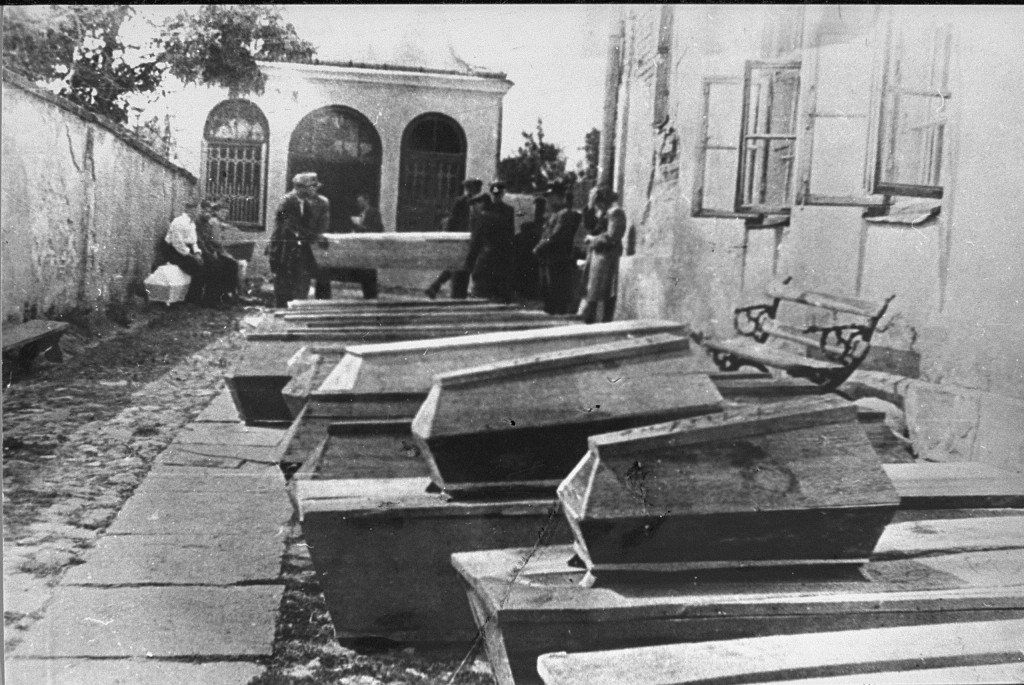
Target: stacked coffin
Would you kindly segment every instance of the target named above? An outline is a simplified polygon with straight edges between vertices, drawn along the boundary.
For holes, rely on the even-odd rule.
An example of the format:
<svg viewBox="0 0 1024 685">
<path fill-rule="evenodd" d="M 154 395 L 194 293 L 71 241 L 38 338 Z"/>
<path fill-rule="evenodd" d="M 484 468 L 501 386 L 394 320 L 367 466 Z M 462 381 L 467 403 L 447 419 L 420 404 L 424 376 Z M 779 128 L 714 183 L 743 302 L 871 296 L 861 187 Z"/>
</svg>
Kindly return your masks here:
<svg viewBox="0 0 1024 685">
<path fill-rule="evenodd" d="M 708 378 L 703 358 L 692 356 L 686 338 L 657 331 L 682 329 L 666 322 L 625 322 L 577 327 L 567 336 L 539 330 L 468 342 L 459 338 L 440 348 L 435 341 L 349 349 L 345 359 L 306 406 L 291 437 L 293 459 L 317 455 L 300 469 L 292 488 L 307 542 L 339 637 L 372 636 L 400 640 L 440 642 L 470 640 L 477 630 L 449 561 L 452 553 L 513 545 L 568 542 L 572 537 L 558 514 L 554 487 L 586 450 L 588 435 L 600 430 L 719 410 L 721 398 Z M 406 407 L 421 406 L 414 435 L 395 418 L 411 418 Z M 452 432 L 461 413 L 472 431 Z M 504 429 L 509 415 L 517 423 L 513 440 Z M 372 437 L 368 432 L 387 418 L 388 428 Z M 327 406 L 343 409 L 328 416 L 314 414 Z M 504 355 L 512 357 L 508 362 L 480 363 Z M 460 374 L 448 371 L 477 360 Z M 497 427 L 498 439 L 486 435 Z"/>
<path fill-rule="evenodd" d="M 557 491 L 576 538 L 577 552 L 590 570 L 669 570 L 713 566 L 852 563 L 865 562 L 900 503 L 895 490 L 857 420 L 856 406 L 838 397 L 826 396 L 744 407 L 730 411 L 591 437 L 589 452 Z"/>
<path fill-rule="evenodd" d="M 707 375 L 701 373 L 702 360 L 691 355 L 687 340 L 668 333 L 525 357 L 438 375 L 411 426 L 428 459 L 435 483 L 449 493 L 480 493 L 520 488 L 545 488 L 552 491 L 586 452 L 588 437 L 598 433 L 717 411 L 723 399 Z"/>
<path fill-rule="evenodd" d="M 722 412 L 592 436 L 585 456 L 558 488 L 559 501 L 573 534 L 574 544 L 453 554 L 452 563 L 460 575 L 498 684 L 537 681 L 537 656 L 552 651 L 580 652 L 708 640 L 927 623 L 1024 618 L 1024 510 L 956 510 L 963 507 L 1020 507 L 1024 500 L 1024 480 L 1002 478 L 1002 484 L 976 465 L 881 464 L 859 422 L 855 405 L 833 395 L 725 408 Z"/>
<path fill-rule="evenodd" d="M 369 345 L 355 345 L 347 347 L 343 356 L 317 390 L 310 393 L 301 412 L 292 425 L 292 435 L 284 441 L 283 462 L 303 463 L 311 446 L 315 446 L 326 434 L 326 426 L 334 422 L 354 419 L 413 418 L 426 398 L 436 374 L 479 366 L 497 360 L 504 360 L 610 341 L 660 333 L 671 333 L 680 337 L 687 335 L 686 326 L 675 322 L 654 320 L 630 320 L 602 324 L 562 326 L 547 328 Z"/>
<path fill-rule="evenodd" d="M 290 302 L 288 310 L 279 310 L 243 320 L 247 342 L 238 365 L 226 378 L 240 416 L 249 424 L 290 424 L 312 389 L 316 388 L 343 355 L 345 344 L 406 340 L 562 325 L 571 319 L 551 316 L 518 306 L 471 300 L 380 300 L 304 300 Z M 291 365 L 288 360 L 308 346 L 315 347 L 316 359 L 308 350 L 301 353 Z M 300 370 L 307 372 L 296 383 L 290 383 Z"/>
</svg>

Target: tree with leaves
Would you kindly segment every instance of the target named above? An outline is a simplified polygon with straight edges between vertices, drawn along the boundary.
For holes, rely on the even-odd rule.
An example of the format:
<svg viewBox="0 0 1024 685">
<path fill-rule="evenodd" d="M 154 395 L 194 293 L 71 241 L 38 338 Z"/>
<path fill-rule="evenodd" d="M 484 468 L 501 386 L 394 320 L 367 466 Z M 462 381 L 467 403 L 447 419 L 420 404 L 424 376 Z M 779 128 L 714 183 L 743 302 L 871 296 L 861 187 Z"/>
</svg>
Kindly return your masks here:
<svg viewBox="0 0 1024 685">
<path fill-rule="evenodd" d="M 128 105 L 125 96 L 130 93 L 153 91 L 160 85 L 163 72 L 154 53 L 136 62 L 128 60 L 128 47 L 118 38 L 122 25 L 134 12 L 128 5 L 52 5 L 48 6 L 7 6 L 3 13 L 3 63 L 34 81 L 54 85 L 57 93 L 84 108 L 122 123 L 127 119 Z"/>
<path fill-rule="evenodd" d="M 562 149 L 558 146 L 545 141 L 542 120 L 538 119 L 536 133 L 522 132 L 524 141 L 514 156 L 503 159 L 499 162 L 499 174 L 506 184 L 510 192 L 533 192 L 543 190 L 551 181 L 564 178 L 566 162 Z"/>
<path fill-rule="evenodd" d="M 581 181 L 588 182 L 592 185 L 597 181 L 600 150 L 601 131 L 597 128 L 593 128 L 585 134 L 584 145 L 581 149 L 584 153 L 584 160 L 577 163 L 577 173 Z"/>
<path fill-rule="evenodd" d="M 159 42 L 162 48 L 161 59 L 168 65 L 169 73 L 183 82 L 220 86 L 228 89 L 230 98 L 250 93 L 263 94 L 267 76 L 258 67 L 257 61 L 288 61 L 309 62 L 315 53 L 314 45 L 299 38 L 292 24 L 284 22 L 277 7 L 265 5 L 203 5 L 196 11 L 184 10 L 166 22 Z"/>
<path fill-rule="evenodd" d="M 135 14 L 129 5 L 51 5 L 47 6 L 7 6 L 3 13 L 3 63 L 7 66 L 89 110 L 125 124 L 130 110 L 128 96 L 156 92 L 168 73 L 183 82 L 225 87 L 233 98 L 251 92 L 262 94 L 266 79 L 256 61 L 310 61 L 315 51 L 312 44 L 299 38 L 293 26 L 282 19 L 279 8 L 265 5 L 207 5 L 187 8 L 165 22 L 158 37 L 145 46 L 126 46 L 120 36 L 123 23 Z"/>
</svg>

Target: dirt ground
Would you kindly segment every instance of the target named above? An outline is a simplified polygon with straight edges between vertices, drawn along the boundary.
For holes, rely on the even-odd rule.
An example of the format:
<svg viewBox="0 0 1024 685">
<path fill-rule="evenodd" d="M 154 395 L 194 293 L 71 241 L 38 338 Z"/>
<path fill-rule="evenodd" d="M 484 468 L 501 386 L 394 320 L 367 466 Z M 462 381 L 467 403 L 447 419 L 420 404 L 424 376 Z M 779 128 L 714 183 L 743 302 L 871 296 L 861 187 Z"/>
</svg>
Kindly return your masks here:
<svg viewBox="0 0 1024 685">
<path fill-rule="evenodd" d="M 213 310 L 181 305 L 167 307 L 139 302 L 107 313 L 70 317 L 72 327 L 60 341 L 66 360 L 58 365 L 40 359 L 32 370 L 5 369 L 5 378 L 13 371 L 13 381 L 5 386 L 3 396 L 3 512 L 4 518 L 5 648 L 10 649 L 36 619 L 66 569 L 80 562 L 83 554 L 103 532 L 180 427 L 194 418 L 224 387 L 223 373 L 232 365 L 243 342 L 238 323 L 253 307 Z M 344 683 L 371 685 L 382 683 L 493 683 L 487 665 L 477 657 L 464 660 L 466 650 L 428 651 L 398 646 L 341 647 L 337 642 L 298 529 L 295 525 L 282 568 L 285 591 L 272 658 L 267 661 L 268 670 L 253 685 Z"/>
</svg>

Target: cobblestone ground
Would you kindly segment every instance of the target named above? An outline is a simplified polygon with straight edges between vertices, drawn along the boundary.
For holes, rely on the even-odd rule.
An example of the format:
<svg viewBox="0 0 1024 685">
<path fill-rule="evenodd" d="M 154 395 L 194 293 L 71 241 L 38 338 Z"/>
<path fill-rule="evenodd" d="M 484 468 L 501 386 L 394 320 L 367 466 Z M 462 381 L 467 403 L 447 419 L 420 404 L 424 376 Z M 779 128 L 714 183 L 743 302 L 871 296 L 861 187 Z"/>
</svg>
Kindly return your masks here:
<svg viewBox="0 0 1024 685">
<path fill-rule="evenodd" d="M 223 373 L 242 342 L 236 323 L 243 309 L 217 311 L 177 305 L 167 310 L 152 305 L 127 315 L 136 320 L 125 328 L 111 327 L 108 321 L 75 326 L 61 342 L 67 358 L 61 365 L 44 363 L 5 388 L 3 399 L 3 508 L 4 520 L 5 646 L 10 648 L 35 618 L 65 569 L 79 562 L 82 554 L 106 528 L 180 426 L 198 414 L 223 387 Z"/>
<path fill-rule="evenodd" d="M 238 326 L 245 315 L 261 312 L 258 307 L 220 311 L 178 306 L 168 309 L 151 306 L 118 313 L 123 326 L 95 316 L 77 323 L 61 340 L 67 359 L 58 365 L 41 360 L 31 373 L 17 375 L 3 393 L 3 467 L 5 648 L 10 650 L 38 617 L 66 569 L 80 562 L 83 553 L 95 543 L 180 427 L 195 417 L 224 387 L 223 375 L 234 363 L 243 340 Z M 488 666 L 479 656 L 463 660 L 465 650 L 427 651 L 405 647 L 351 649 L 338 645 L 298 525 L 292 531 L 282 570 L 285 594 L 276 628 L 274 651 L 264 675 L 254 679 L 253 685 L 436 683 L 493 683 Z"/>
</svg>

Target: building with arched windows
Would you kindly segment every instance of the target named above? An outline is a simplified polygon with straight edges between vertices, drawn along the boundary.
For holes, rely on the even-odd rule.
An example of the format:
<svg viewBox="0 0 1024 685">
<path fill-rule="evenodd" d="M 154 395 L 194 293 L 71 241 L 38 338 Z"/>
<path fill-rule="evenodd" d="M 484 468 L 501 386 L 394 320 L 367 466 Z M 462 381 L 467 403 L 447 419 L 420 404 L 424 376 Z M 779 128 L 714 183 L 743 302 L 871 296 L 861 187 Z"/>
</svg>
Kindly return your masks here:
<svg viewBox="0 0 1024 685">
<path fill-rule="evenodd" d="M 230 206 L 230 221 L 238 230 L 228 241 L 256 243 L 251 271 L 265 268 L 262 246 L 272 230 L 273 212 L 296 172 L 315 171 L 324 185 L 320 192 L 332 202 L 331 230 L 348 231 L 350 217 L 357 214 L 356 195 L 366 192 L 379 206 L 386 231 L 436 231 L 467 176 L 487 180 L 495 176 L 500 149 L 503 97 L 512 84 L 504 74 L 467 69 L 439 69 L 357 64 L 260 63 L 269 80 L 262 95 L 233 98 L 223 89 L 190 86 L 166 99 L 177 161 L 199 177 L 201 196 L 222 199 Z"/>
</svg>

